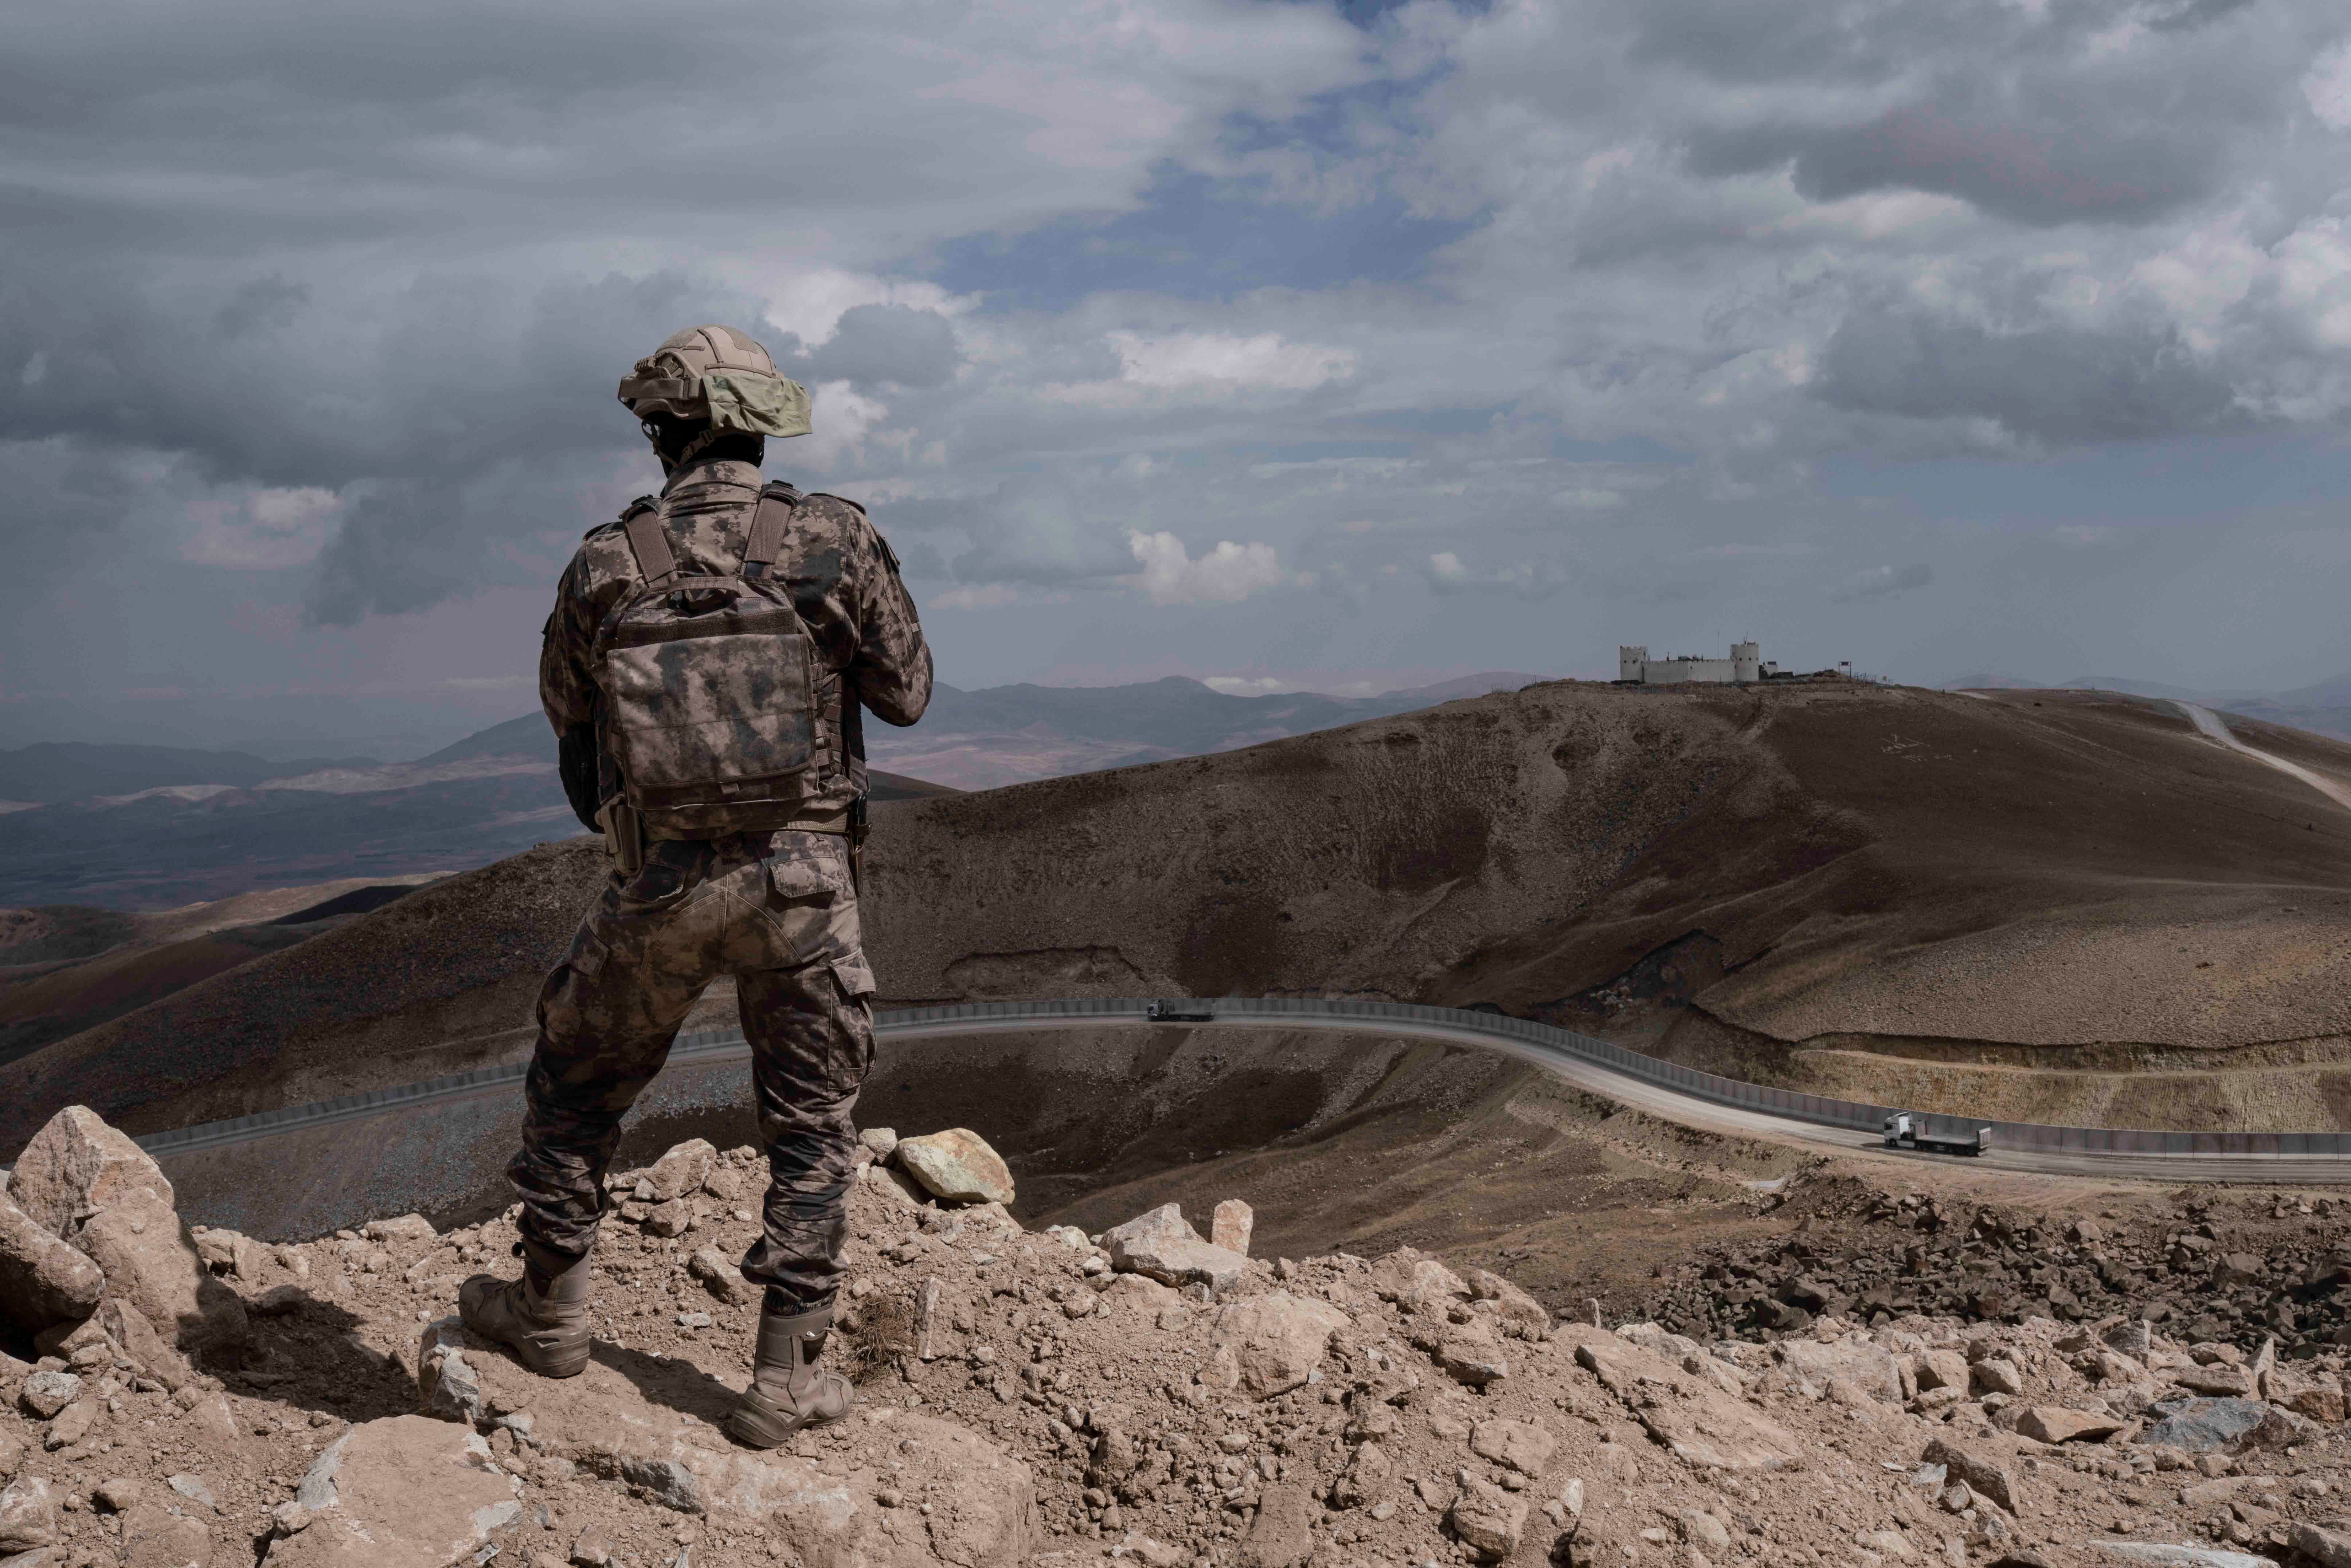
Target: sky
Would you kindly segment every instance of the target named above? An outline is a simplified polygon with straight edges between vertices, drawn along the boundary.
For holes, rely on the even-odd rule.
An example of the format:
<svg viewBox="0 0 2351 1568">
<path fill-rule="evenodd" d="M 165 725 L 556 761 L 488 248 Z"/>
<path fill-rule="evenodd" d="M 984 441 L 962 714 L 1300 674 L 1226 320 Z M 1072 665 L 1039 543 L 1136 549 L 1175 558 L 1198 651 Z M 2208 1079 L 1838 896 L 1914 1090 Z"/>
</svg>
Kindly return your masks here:
<svg viewBox="0 0 2351 1568">
<path fill-rule="evenodd" d="M 2351 567 L 2341 499 L 2351 478 L 2351 15 L 2333 0 L 956 0 L 834 5 L 95 0 L 14 17 L 0 99 L 0 743 L 83 737 L 412 755 L 534 706 L 531 671 L 554 580 L 580 535 L 659 480 L 615 383 L 674 329 L 715 320 L 749 330 L 815 392 L 815 433 L 769 445 L 769 473 L 865 503 L 902 559 L 947 683 L 1093 685 L 1186 674 L 1233 690 L 1379 691 L 1486 669 L 1609 675 L 1619 643 L 1697 653 L 1752 636 L 1769 658 L 1934 684 L 1967 674 L 2127 677 L 2209 690 L 2288 688 L 2351 671 L 2341 611 Z"/>
</svg>

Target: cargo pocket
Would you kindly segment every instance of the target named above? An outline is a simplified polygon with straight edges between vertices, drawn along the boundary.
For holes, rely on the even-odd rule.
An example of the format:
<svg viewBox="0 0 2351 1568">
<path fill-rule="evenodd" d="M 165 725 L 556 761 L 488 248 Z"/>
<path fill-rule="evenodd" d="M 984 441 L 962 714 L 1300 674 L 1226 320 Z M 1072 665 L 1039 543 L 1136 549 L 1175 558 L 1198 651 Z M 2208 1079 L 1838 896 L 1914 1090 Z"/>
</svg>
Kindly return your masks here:
<svg viewBox="0 0 2351 1568">
<path fill-rule="evenodd" d="M 774 860 L 768 869 L 770 885 L 776 896 L 789 904 L 811 904 L 831 903 L 842 890 L 839 875 L 820 860 L 806 858 Z"/>
<path fill-rule="evenodd" d="M 876 985 L 867 962 L 861 952 L 852 952 L 831 961 L 831 970 L 845 997 L 853 1002 L 869 997 L 876 991 Z"/>
</svg>

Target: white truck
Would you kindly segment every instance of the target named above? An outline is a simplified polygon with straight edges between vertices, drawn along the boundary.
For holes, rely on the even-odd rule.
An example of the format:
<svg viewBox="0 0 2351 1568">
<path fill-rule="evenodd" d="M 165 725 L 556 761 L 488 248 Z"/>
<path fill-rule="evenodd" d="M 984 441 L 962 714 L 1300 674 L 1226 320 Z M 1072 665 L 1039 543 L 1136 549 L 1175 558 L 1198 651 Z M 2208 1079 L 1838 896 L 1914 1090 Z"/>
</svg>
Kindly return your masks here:
<svg viewBox="0 0 2351 1568">
<path fill-rule="evenodd" d="M 1883 1119 L 1883 1143 L 1886 1147 L 1971 1156 L 1980 1155 L 1990 1147 L 1991 1128 L 1980 1125 L 1972 1135 L 1962 1134 L 1939 1134 L 1927 1131 L 1923 1116 L 1909 1112 L 1898 1112 Z"/>
</svg>

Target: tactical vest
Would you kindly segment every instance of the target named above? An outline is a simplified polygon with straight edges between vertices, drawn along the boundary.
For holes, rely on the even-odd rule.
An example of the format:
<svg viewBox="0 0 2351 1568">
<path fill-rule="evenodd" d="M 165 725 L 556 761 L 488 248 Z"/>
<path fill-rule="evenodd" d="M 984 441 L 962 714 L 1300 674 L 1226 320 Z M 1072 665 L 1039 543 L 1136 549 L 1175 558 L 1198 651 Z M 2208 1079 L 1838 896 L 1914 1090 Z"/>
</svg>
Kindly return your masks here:
<svg viewBox="0 0 2351 1568">
<path fill-rule="evenodd" d="M 596 631 L 592 672 L 601 690 L 603 747 L 620 773 L 623 797 L 655 837 L 695 836 L 695 831 L 782 825 L 797 815 L 816 757 L 818 654 L 783 579 L 772 572 L 793 504 L 789 493 L 771 486 L 760 493 L 738 571 L 726 575 L 683 576 L 657 507 L 639 507 L 622 520 L 643 584 L 614 605 Z"/>
</svg>

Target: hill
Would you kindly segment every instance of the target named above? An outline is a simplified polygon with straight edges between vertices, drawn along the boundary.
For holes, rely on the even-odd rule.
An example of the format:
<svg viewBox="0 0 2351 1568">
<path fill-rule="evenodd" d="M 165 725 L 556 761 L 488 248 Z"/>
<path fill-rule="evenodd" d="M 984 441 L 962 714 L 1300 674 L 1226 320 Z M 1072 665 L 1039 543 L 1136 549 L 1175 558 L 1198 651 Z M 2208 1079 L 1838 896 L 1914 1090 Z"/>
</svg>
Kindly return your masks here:
<svg viewBox="0 0 2351 1568">
<path fill-rule="evenodd" d="M 372 760 L 271 762 L 246 753 L 159 747 L 67 742 L 39 744 L 0 751 L 0 802 L 39 803 L 131 794 L 161 788 L 198 785 L 251 787 L 266 779 L 340 766 L 373 766 Z"/>
<path fill-rule="evenodd" d="M 2351 1029 L 2351 819 L 2295 780 L 2206 740 L 2168 706 L 2115 694 L 2019 692 L 1980 696 L 1872 686 L 1645 690 L 1559 682 L 1215 755 L 878 808 L 869 867 L 868 941 L 889 1002 L 1039 995 L 1314 992 L 1473 1005 L 1610 1030 L 1671 1055 L 1742 1074 L 1890 1096 L 2126 1125 L 2351 1125 L 2343 1051 Z M 527 1048 L 530 1001 L 603 871 L 593 846 L 575 841 L 471 872 L 0 1069 L 0 1145 L 68 1100 L 145 1131 L 475 1066 Z M 2351 779 L 2351 746 L 2297 735 L 2295 760 Z"/>
</svg>

